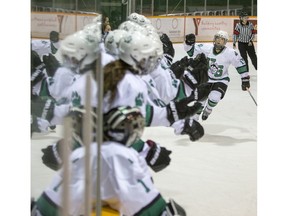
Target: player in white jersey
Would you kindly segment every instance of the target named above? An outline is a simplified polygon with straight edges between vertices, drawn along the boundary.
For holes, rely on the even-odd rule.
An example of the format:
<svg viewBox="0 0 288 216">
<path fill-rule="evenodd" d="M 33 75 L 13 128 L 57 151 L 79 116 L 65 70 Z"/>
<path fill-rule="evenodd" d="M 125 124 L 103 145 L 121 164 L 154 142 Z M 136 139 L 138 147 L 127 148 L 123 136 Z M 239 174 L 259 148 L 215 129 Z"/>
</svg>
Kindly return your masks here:
<svg viewBox="0 0 288 216">
<path fill-rule="evenodd" d="M 50 123 L 57 124 L 61 124 L 64 117 L 71 108 L 80 106 L 85 103 L 85 96 L 86 76 L 93 71 L 92 78 L 95 73 L 96 54 L 99 50 L 98 44 L 100 39 L 94 38 L 88 35 L 82 30 L 67 37 L 63 40 L 59 51 L 63 54 L 63 65 L 56 72 L 49 84 L 50 92 L 57 102 L 54 109 L 54 116 Z M 147 96 L 143 97 L 142 92 L 146 87 L 140 77 L 136 77 L 130 73 L 130 74 L 126 76 L 127 79 L 123 82 L 123 86 L 128 90 L 135 89 L 132 93 L 120 90 L 120 95 L 116 96 L 122 102 L 117 104 L 116 100 L 111 104 L 109 100 L 109 96 L 105 97 L 103 105 L 104 111 L 108 111 L 109 109 L 118 105 L 128 105 L 135 106 L 137 105 L 142 108 L 143 113 L 145 113 L 145 106 L 142 100 Z M 169 154 L 172 153 L 154 142 L 149 142 L 146 144 L 143 142 L 138 145 L 142 145 L 141 152 L 153 170 L 159 171 L 169 165 L 170 161 Z M 57 158 L 52 150 L 60 147 L 58 142 L 42 150 L 44 154 L 42 158 L 43 163 L 52 168 L 51 166 L 57 167 L 61 167 L 62 164 L 58 163 Z M 97 107 L 97 86 L 96 82 L 93 78 L 91 81 L 92 93 L 90 98 L 92 106 Z M 104 76 L 105 80 L 104 85 L 104 92 L 107 85 L 110 85 L 109 78 L 118 80 L 117 78 L 112 76 Z M 139 93 L 136 104 L 133 96 L 137 97 Z M 166 155 L 165 158 L 161 157 L 162 153 Z M 153 160 L 153 165 L 149 162 Z M 116 76 L 122 75 L 117 73 Z M 128 84 L 125 83 L 128 79 Z M 158 161 L 158 156 L 161 161 Z M 132 77 L 132 81 L 130 82 L 131 77 Z M 122 89 L 121 85 L 118 86 Z"/>
<path fill-rule="evenodd" d="M 162 40 L 156 32 L 156 30 L 151 27 L 151 25 L 147 24 L 142 27 L 137 24 L 137 22 L 125 21 L 119 27 L 124 30 L 128 32 L 140 32 L 145 35 L 146 34 L 150 39 L 150 41 L 156 49 L 158 53 L 158 58 L 157 63 L 155 67 L 151 73 L 141 77 L 144 81 L 148 89 L 148 96 L 146 108 L 148 115 L 146 115 L 146 120 L 147 126 L 171 126 L 175 121 L 168 122 L 166 118 L 165 113 L 163 110 L 172 100 L 176 100 L 187 98 L 191 93 L 191 89 L 189 94 L 183 94 L 183 89 L 179 91 L 180 81 L 175 79 L 172 73 L 169 69 L 169 62 L 173 60 L 174 54 L 174 49 L 172 43 L 167 35 L 163 35 Z M 200 138 L 203 134 L 202 126 L 196 123 L 194 124 L 200 126 L 193 129 L 193 134 L 192 136 L 192 130 L 189 136 L 191 140 L 195 140 Z M 184 131 L 184 121 L 180 121 L 183 122 L 177 126 L 180 130 L 179 134 Z M 195 134 L 197 128 L 202 129 L 199 136 Z M 186 128 L 192 126 L 193 122 L 190 122 L 190 126 L 186 123 Z M 183 108 L 187 105 L 183 104 Z M 148 30 L 143 30 L 143 27 Z M 162 54 L 164 50 L 166 53 Z"/>
<path fill-rule="evenodd" d="M 31 136 L 35 132 L 47 132 L 48 127 L 51 129 L 55 129 L 55 126 L 50 125 L 51 115 L 51 111 L 54 106 L 54 100 L 51 96 L 49 92 L 48 85 L 46 80 L 49 75 L 54 74 L 59 64 L 53 55 L 49 54 L 49 56 L 44 56 L 46 61 L 42 62 L 42 61 L 36 51 L 31 50 Z"/>
<path fill-rule="evenodd" d="M 156 43 L 160 43 L 163 48 L 163 52 L 166 52 L 161 59 L 161 63 L 148 75 L 142 78 L 146 83 L 149 89 L 149 96 L 156 105 L 163 107 L 168 104 L 172 101 L 179 100 L 189 97 L 193 96 L 195 101 L 196 99 L 195 94 L 197 86 L 208 81 L 207 70 L 197 71 L 201 74 L 206 76 L 202 80 L 202 76 L 194 76 L 198 73 L 193 73 L 199 68 L 193 68 L 194 72 L 189 73 L 189 77 L 193 77 L 198 83 L 192 86 L 188 86 L 183 80 L 177 79 L 169 67 L 169 61 L 172 61 L 174 56 L 174 49 L 172 43 L 167 35 L 163 34 L 159 41 L 159 35 L 151 35 L 152 41 L 155 41 Z M 200 123 L 195 120 L 187 118 L 179 120 L 171 125 L 174 129 L 175 135 L 188 135 L 191 141 L 195 141 L 201 138 L 204 134 L 204 130 Z M 157 125 L 157 121 L 155 125 L 155 123 L 151 122 L 151 126 Z M 196 100 L 200 100 L 199 96 Z M 188 78 L 188 71 L 187 76 Z"/>
<path fill-rule="evenodd" d="M 49 40 L 36 40 L 36 39 L 31 41 L 31 49 L 37 52 L 41 59 L 43 59 L 43 56 L 46 55 L 52 54 L 54 55 L 56 53 L 60 46 L 59 33 L 55 31 L 51 31 L 49 35 Z"/>
<path fill-rule="evenodd" d="M 105 66 L 104 69 L 105 78 L 104 85 L 104 92 L 108 93 L 106 100 L 110 101 L 111 107 L 126 104 L 133 106 L 137 106 L 141 107 L 142 113 L 146 118 L 147 122 L 151 122 L 152 119 L 155 120 L 155 124 L 162 126 L 169 126 L 178 120 L 193 114 L 197 108 L 197 106 L 190 107 L 186 105 L 191 102 L 193 98 L 185 98 L 181 101 L 172 101 L 165 107 L 153 106 L 153 112 L 148 112 L 146 116 L 148 93 L 147 88 L 144 88 L 146 84 L 143 81 L 140 76 L 150 73 L 155 68 L 155 64 L 158 63 L 159 58 L 157 52 L 157 47 L 155 47 L 149 37 L 135 31 L 134 33 L 120 40 L 119 51 L 119 57 L 120 59 Z"/>
<path fill-rule="evenodd" d="M 62 42 L 60 49 L 60 51 L 63 57 L 63 64 L 58 68 L 53 77 L 48 77 L 48 83 L 50 95 L 56 100 L 57 105 L 54 110 L 54 117 L 51 121 L 52 124 L 61 124 L 63 119 L 70 107 L 83 105 L 85 102 L 85 95 L 86 77 L 89 73 L 92 76 L 96 66 L 97 53 L 99 52 L 99 37 L 88 35 L 82 30 L 66 37 Z M 92 78 L 91 85 L 92 91 L 91 100 L 92 105 L 96 106 L 97 92 L 97 87 L 96 83 Z"/>
<path fill-rule="evenodd" d="M 133 148 L 129 148 L 134 141 L 141 137 L 145 126 L 145 121 L 139 109 L 126 106 L 122 107 L 116 107 L 103 115 L 103 125 L 104 141 L 101 145 L 101 174 L 100 178 L 101 196 L 102 205 L 107 206 L 118 211 L 121 215 L 130 216 L 149 216 L 153 215 L 172 216 L 186 216 L 185 210 L 172 199 L 167 203 L 153 183 L 152 177 L 146 163 Z M 68 213 L 72 216 L 79 216 L 83 214 L 84 205 L 85 181 L 85 147 L 83 146 L 73 151 L 69 159 L 71 178 L 69 185 L 69 206 Z M 52 181 L 32 206 L 32 216 L 53 216 L 58 215 L 62 206 L 63 176 L 63 170 L 59 170 L 54 177 Z M 69 114 L 74 118 L 74 124 L 73 137 L 79 137 L 75 142 L 82 142 L 82 117 L 85 110 L 81 109 L 77 109 Z M 90 147 L 91 151 L 91 179 L 92 185 L 96 185 L 97 175 L 97 143 L 93 142 Z M 95 187 L 92 191 L 92 204 L 97 199 Z"/>
<path fill-rule="evenodd" d="M 248 70 L 244 60 L 235 50 L 226 46 L 228 39 L 228 33 L 224 31 L 218 31 L 214 37 L 213 44 L 196 44 L 195 46 L 194 53 L 186 46 L 185 50 L 192 53 L 194 57 L 195 56 L 200 53 L 204 53 L 209 61 L 209 68 L 208 73 L 209 79 L 210 91 L 206 105 L 202 113 L 202 120 L 206 120 L 211 113 L 213 109 L 224 96 L 225 94 L 230 80 L 228 72 L 229 65 L 233 65 L 236 69 L 241 78 L 242 82 L 241 86 L 243 91 L 245 91 L 250 88 L 250 78 Z"/>
</svg>

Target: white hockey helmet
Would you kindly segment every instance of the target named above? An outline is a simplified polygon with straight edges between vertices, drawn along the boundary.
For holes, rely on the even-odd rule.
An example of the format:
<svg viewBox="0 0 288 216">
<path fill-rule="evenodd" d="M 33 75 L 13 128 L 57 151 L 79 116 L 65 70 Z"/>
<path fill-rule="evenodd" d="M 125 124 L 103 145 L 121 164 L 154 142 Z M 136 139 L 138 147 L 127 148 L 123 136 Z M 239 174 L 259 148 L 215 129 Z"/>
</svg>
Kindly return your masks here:
<svg viewBox="0 0 288 216">
<path fill-rule="evenodd" d="M 93 35 L 97 37 L 101 38 L 101 24 L 92 22 L 93 23 L 90 23 L 84 26 L 83 31 L 87 34 Z"/>
<path fill-rule="evenodd" d="M 228 33 L 225 31 L 221 30 L 217 32 L 214 37 L 218 37 L 223 38 L 228 41 L 229 39 Z"/>
<path fill-rule="evenodd" d="M 145 27 L 149 33 L 157 33 L 157 31 L 155 27 L 151 24 L 147 24 L 143 25 L 144 29 Z"/>
<path fill-rule="evenodd" d="M 138 20 L 140 16 L 141 15 L 135 12 L 131 13 L 127 18 L 127 20 L 134 22 L 138 24 L 139 24 L 139 21 Z"/>
<path fill-rule="evenodd" d="M 138 32 L 139 32 L 144 35 L 148 35 L 149 33 L 149 31 L 144 27 L 134 22 L 130 21 L 124 21 L 124 22 L 120 24 L 118 29 L 121 29 L 131 33 Z"/>
<path fill-rule="evenodd" d="M 229 36 L 227 32 L 222 30 L 218 31 L 214 36 L 214 41 L 213 39 L 214 47 L 217 49 L 222 49 L 224 48 L 226 44 L 229 39 Z M 224 42 L 223 43 L 221 42 L 216 43 L 216 39 L 218 38 L 220 38 L 224 39 Z"/>
<path fill-rule="evenodd" d="M 139 32 L 134 32 L 133 34 L 129 34 L 129 35 L 122 38 L 119 43 L 119 58 L 128 64 L 132 66 L 135 71 L 140 75 L 142 75 L 150 73 L 155 66 L 155 64 L 157 57 L 157 51 L 155 46 L 151 43 L 151 39 L 147 36 L 142 34 Z"/>
<path fill-rule="evenodd" d="M 144 21 L 143 25 L 147 25 L 146 24 L 152 25 L 151 21 L 146 17 L 142 15 L 144 20 Z"/>
<path fill-rule="evenodd" d="M 151 21 L 143 15 L 139 14 L 135 12 L 131 13 L 127 18 L 127 20 L 132 21 L 140 25 L 151 24 Z"/>
<path fill-rule="evenodd" d="M 130 146 L 142 136 L 145 126 L 145 120 L 143 116 L 140 111 L 140 109 L 136 107 L 132 108 L 128 106 L 120 106 L 122 107 L 113 108 L 108 112 L 104 114 L 103 118 L 104 126 L 103 124 L 104 140 L 106 140 L 118 142 L 128 147 Z"/>
<path fill-rule="evenodd" d="M 119 43 L 120 39 L 129 34 L 127 31 L 120 29 L 117 29 L 110 31 L 106 37 L 104 43 L 107 54 L 108 53 L 112 55 L 117 56 L 119 52 L 118 50 L 119 46 Z"/>
<path fill-rule="evenodd" d="M 97 24 L 101 23 L 99 24 L 102 24 L 102 18 L 103 20 L 102 15 L 103 14 L 100 14 L 94 18 L 92 22 Z"/>
<path fill-rule="evenodd" d="M 63 61 L 63 65 L 77 70 L 74 71 L 79 72 L 77 69 L 82 69 L 83 68 L 87 65 L 91 64 L 94 60 L 95 61 L 98 56 L 99 48 L 99 38 L 96 37 L 92 35 L 89 35 L 82 30 L 70 35 L 69 35 L 62 41 L 59 49 L 60 49 Z"/>
</svg>

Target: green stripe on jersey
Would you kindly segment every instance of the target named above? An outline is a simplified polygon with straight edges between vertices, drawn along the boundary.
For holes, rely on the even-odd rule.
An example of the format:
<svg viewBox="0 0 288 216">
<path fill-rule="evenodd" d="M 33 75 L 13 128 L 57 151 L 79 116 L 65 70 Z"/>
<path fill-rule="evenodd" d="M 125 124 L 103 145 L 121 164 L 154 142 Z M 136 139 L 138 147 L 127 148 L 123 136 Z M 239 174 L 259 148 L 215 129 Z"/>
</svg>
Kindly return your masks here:
<svg viewBox="0 0 288 216">
<path fill-rule="evenodd" d="M 236 69 L 239 74 L 241 74 L 247 72 L 248 72 L 247 66 L 245 65 L 237 68 Z"/>
<path fill-rule="evenodd" d="M 187 97 L 186 96 L 184 85 L 184 82 L 181 80 L 179 87 L 179 90 L 178 91 L 175 99 L 178 100 L 180 100 Z"/>
<path fill-rule="evenodd" d="M 146 106 L 146 112 L 145 121 L 145 125 L 146 127 L 150 126 L 152 121 L 153 115 L 153 106 L 152 106 L 148 104 Z"/>
<path fill-rule="evenodd" d="M 37 201 L 37 208 L 43 216 L 59 216 L 59 209 L 57 205 L 50 200 L 48 196 L 44 193 L 39 197 L 39 199 Z"/>
<path fill-rule="evenodd" d="M 144 144 L 145 142 L 142 140 L 140 139 L 138 140 L 130 146 L 133 148 L 138 152 L 141 152 L 143 150 Z"/>
<path fill-rule="evenodd" d="M 136 212 L 135 216 L 160 216 L 163 212 L 165 210 L 166 204 L 165 200 L 164 200 L 160 194 L 152 201 L 152 202 L 142 209 L 137 213 Z"/>
</svg>

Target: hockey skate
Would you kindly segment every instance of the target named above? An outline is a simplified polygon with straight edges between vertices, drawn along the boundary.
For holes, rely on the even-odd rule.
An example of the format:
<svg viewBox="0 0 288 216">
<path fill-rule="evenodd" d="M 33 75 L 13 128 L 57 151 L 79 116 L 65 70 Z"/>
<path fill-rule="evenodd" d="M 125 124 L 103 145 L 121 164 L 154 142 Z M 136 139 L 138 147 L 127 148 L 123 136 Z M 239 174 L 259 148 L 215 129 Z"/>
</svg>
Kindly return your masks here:
<svg viewBox="0 0 288 216">
<path fill-rule="evenodd" d="M 207 120 L 208 117 L 211 113 L 212 111 L 213 110 L 206 107 L 203 111 L 202 115 L 202 119 L 203 121 Z"/>
</svg>

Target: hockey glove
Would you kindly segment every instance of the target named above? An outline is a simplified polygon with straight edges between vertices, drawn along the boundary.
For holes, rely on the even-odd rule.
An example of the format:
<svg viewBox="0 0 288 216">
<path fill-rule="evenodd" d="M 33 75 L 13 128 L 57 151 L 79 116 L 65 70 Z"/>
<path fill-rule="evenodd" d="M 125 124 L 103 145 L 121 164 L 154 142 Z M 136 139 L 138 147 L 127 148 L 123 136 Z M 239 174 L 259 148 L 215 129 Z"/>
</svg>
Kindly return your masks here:
<svg viewBox="0 0 288 216">
<path fill-rule="evenodd" d="M 50 54 L 47 56 L 48 55 L 43 56 L 43 61 L 46 67 L 46 72 L 49 77 L 53 77 L 55 73 L 60 66 L 60 64 L 57 59 L 56 59 L 54 55 Z"/>
<path fill-rule="evenodd" d="M 42 64 L 41 58 L 40 57 L 36 51 L 32 50 L 31 51 L 31 68 L 35 69 L 37 67 Z"/>
<path fill-rule="evenodd" d="M 247 91 L 247 87 L 249 90 L 250 86 L 250 76 L 246 76 L 248 77 L 244 77 L 240 80 L 242 80 L 242 82 L 241 86 L 243 91 Z"/>
<path fill-rule="evenodd" d="M 189 103 L 193 101 L 194 101 L 194 97 L 192 94 L 191 96 L 184 98 L 178 101 L 172 101 L 166 106 L 167 112 L 167 118 L 169 121 L 171 125 L 176 121 L 180 120 L 193 115 L 196 114 L 199 109 L 201 109 L 201 103 L 199 102 L 194 103 L 192 106 L 188 106 Z"/>
<path fill-rule="evenodd" d="M 189 66 L 193 68 L 195 68 L 198 66 L 196 65 L 202 64 L 207 65 L 208 68 L 208 62 L 206 57 L 204 53 L 202 53 L 198 54 L 195 58 L 189 58 L 188 65 L 186 66 Z"/>
<path fill-rule="evenodd" d="M 151 168 L 153 171 L 158 172 L 162 170 L 167 167 L 170 163 L 171 159 L 169 156 L 172 152 L 173 151 L 168 150 L 164 147 L 162 147 L 158 144 L 151 140 L 147 140 L 146 143 L 149 145 L 150 149 L 147 154 L 146 158 L 145 158 L 147 163 Z"/>
<path fill-rule="evenodd" d="M 50 122 L 54 115 L 54 112 L 55 102 L 53 99 L 49 98 L 47 99 L 39 97 L 35 97 L 33 101 L 31 101 L 31 114 L 46 120 Z"/>
<path fill-rule="evenodd" d="M 165 33 L 161 35 L 160 38 L 160 39 L 163 44 L 163 50 L 164 54 L 166 54 L 172 58 L 173 59 L 175 54 L 175 50 L 171 41 L 167 35 L 167 33 L 166 35 Z"/>
<path fill-rule="evenodd" d="M 185 43 L 190 46 L 191 46 L 196 43 L 195 42 L 196 39 L 195 34 L 191 33 L 192 34 L 187 34 L 185 37 Z"/>
<path fill-rule="evenodd" d="M 210 92 L 210 84 L 206 83 L 204 84 L 202 84 L 196 87 L 192 93 L 192 97 L 193 96 L 195 101 L 203 101 L 207 99 Z"/>
<path fill-rule="evenodd" d="M 203 137 L 204 133 L 204 129 L 199 122 L 196 121 L 191 118 L 187 119 L 185 119 L 183 131 L 180 133 L 183 135 L 189 135 L 190 140 L 192 141 L 196 141 Z"/>
<path fill-rule="evenodd" d="M 169 199 L 169 201 L 166 206 L 166 208 L 167 216 L 186 216 L 186 212 L 185 212 L 184 208 L 183 208 L 172 199 Z"/>
<path fill-rule="evenodd" d="M 31 115 L 31 123 L 30 121 L 31 127 L 30 126 L 31 134 L 32 137 L 32 133 L 35 132 L 39 132 L 37 133 L 41 132 L 41 131 L 38 126 L 37 117 L 35 115 Z"/>
<path fill-rule="evenodd" d="M 187 67 L 189 61 L 187 56 L 183 57 L 182 59 L 175 62 L 171 65 L 170 70 L 174 73 L 176 78 L 179 79 L 181 78 L 184 72 Z"/>
<path fill-rule="evenodd" d="M 34 68 L 31 68 L 31 87 L 35 86 L 35 85 L 43 79 L 45 75 L 43 72 L 43 71 L 45 67 L 45 65 L 44 64 L 40 64 L 40 65 Z"/>
<path fill-rule="evenodd" d="M 44 164 L 48 167 L 55 171 L 59 170 L 61 168 L 62 164 L 62 153 L 60 147 L 61 149 L 61 144 L 63 139 L 62 139 L 58 141 L 58 142 L 43 149 L 40 150 L 43 152 L 42 160 L 43 164 Z"/>
</svg>

